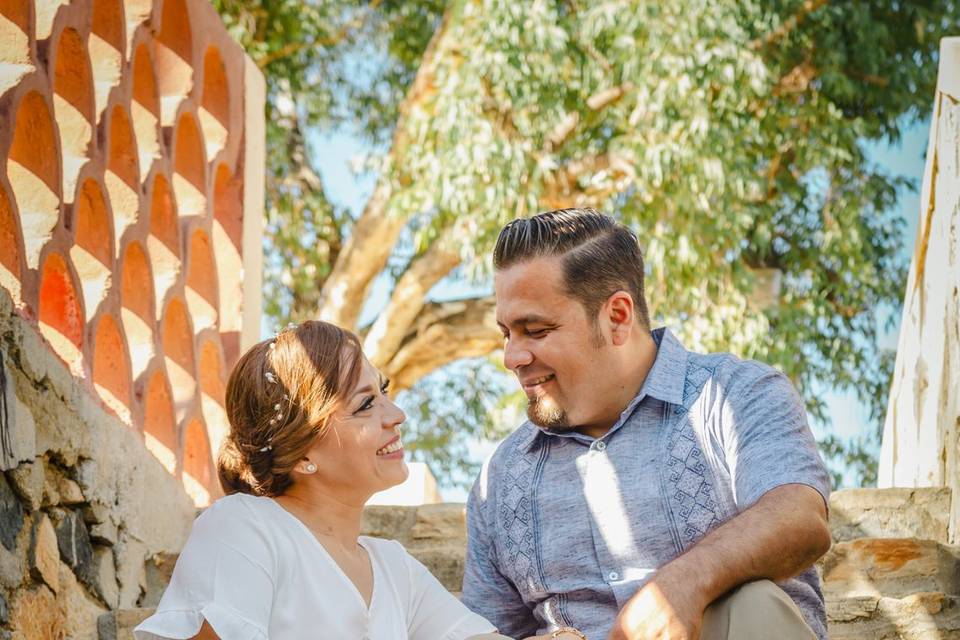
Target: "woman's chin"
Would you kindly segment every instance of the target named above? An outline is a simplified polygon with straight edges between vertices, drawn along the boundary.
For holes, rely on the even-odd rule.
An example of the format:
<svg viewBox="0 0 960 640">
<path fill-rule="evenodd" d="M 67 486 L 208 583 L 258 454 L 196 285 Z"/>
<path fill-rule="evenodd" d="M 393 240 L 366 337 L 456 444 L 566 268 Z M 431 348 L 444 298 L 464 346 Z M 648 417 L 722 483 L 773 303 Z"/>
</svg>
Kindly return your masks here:
<svg viewBox="0 0 960 640">
<path fill-rule="evenodd" d="M 397 459 L 381 461 L 381 472 L 380 477 L 382 484 L 378 491 L 383 491 L 402 484 L 407 480 L 410 474 L 409 469 L 402 457 Z"/>
</svg>

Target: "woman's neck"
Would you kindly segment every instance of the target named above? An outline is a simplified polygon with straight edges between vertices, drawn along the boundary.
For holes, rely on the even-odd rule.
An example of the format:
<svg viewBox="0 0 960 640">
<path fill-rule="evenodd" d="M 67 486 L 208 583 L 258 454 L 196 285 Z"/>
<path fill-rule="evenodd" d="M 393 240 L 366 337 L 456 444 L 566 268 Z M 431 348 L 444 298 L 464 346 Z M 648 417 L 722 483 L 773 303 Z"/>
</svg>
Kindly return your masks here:
<svg viewBox="0 0 960 640">
<path fill-rule="evenodd" d="M 276 498 L 278 503 L 297 517 L 316 535 L 326 542 L 332 542 L 347 550 L 355 550 L 360 532 L 362 514 L 365 500 L 350 499 L 346 500 L 310 483 L 305 482 L 293 485 L 282 495 Z"/>
</svg>

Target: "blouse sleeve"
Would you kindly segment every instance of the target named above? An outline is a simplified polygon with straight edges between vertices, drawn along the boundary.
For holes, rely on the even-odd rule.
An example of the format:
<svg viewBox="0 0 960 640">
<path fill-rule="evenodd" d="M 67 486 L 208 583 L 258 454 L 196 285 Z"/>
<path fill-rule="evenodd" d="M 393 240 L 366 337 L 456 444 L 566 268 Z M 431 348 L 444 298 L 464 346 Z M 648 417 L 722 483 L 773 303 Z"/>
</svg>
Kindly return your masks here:
<svg viewBox="0 0 960 640">
<path fill-rule="evenodd" d="M 495 627 L 484 618 L 472 612 L 447 590 L 440 583 L 425 566 L 408 553 L 399 543 L 394 542 L 403 554 L 408 570 L 410 583 L 407 616 L 408 635 L 410 640 L 464 640 L 474 635 L 495 632 Z"/>
<path fill-rule="evenodd" d="M 269 546 L 262 533 L 251 519 L 209 511 L 198 518 L 176 565 L 170 582 L 155 613 L 134 630 L 135 640 L 181 640 L 197 635 L 205 619 L 222 640 L 266 640 L 274 591 Z"/>
</svg>

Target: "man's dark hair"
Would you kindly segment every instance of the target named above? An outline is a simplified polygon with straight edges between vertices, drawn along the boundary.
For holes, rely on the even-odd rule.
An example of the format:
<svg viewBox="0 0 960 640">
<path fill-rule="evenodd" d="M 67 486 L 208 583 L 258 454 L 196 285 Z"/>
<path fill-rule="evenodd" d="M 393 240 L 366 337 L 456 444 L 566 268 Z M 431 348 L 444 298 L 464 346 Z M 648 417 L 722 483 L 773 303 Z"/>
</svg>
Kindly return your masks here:
<svg viewBox="0 0 960 640">
<path fill-rule="evenodd" d="M 601 307 L 612 294 L 621 290 L 628 292 L 633 298 L 637 319 L 648 332 L 650 325 L 644 293 L 644 267 L 642 254 L 637 238 L 631 230 L 610 217 L 590 208 L 570 208 L 541 213 L 529 218 L 515 220 L 507 224 L 499 234 L 493 254 L 494 268 L 500 270 L 524 262 L 543 257 L 562 256 L 563 280 L 568 294 L 582 303 L 591 322 L 595 322 Z"/>
</svg>

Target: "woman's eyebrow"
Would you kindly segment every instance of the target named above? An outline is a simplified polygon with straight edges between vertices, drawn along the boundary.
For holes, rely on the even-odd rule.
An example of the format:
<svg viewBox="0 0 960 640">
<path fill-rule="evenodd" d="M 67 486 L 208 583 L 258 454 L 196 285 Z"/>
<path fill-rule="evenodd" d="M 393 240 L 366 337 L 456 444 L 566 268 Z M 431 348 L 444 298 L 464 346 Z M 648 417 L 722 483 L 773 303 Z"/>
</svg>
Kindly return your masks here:
<svg viewBox="0 0 960 640">
<path fill-rule="evenodd" d="M 372 386 L 368 384 L 361 388 L 356 390 L 351 396 L 351 398 L 364 393 L 368 393 L 373 390 Z"/>
</svg>

